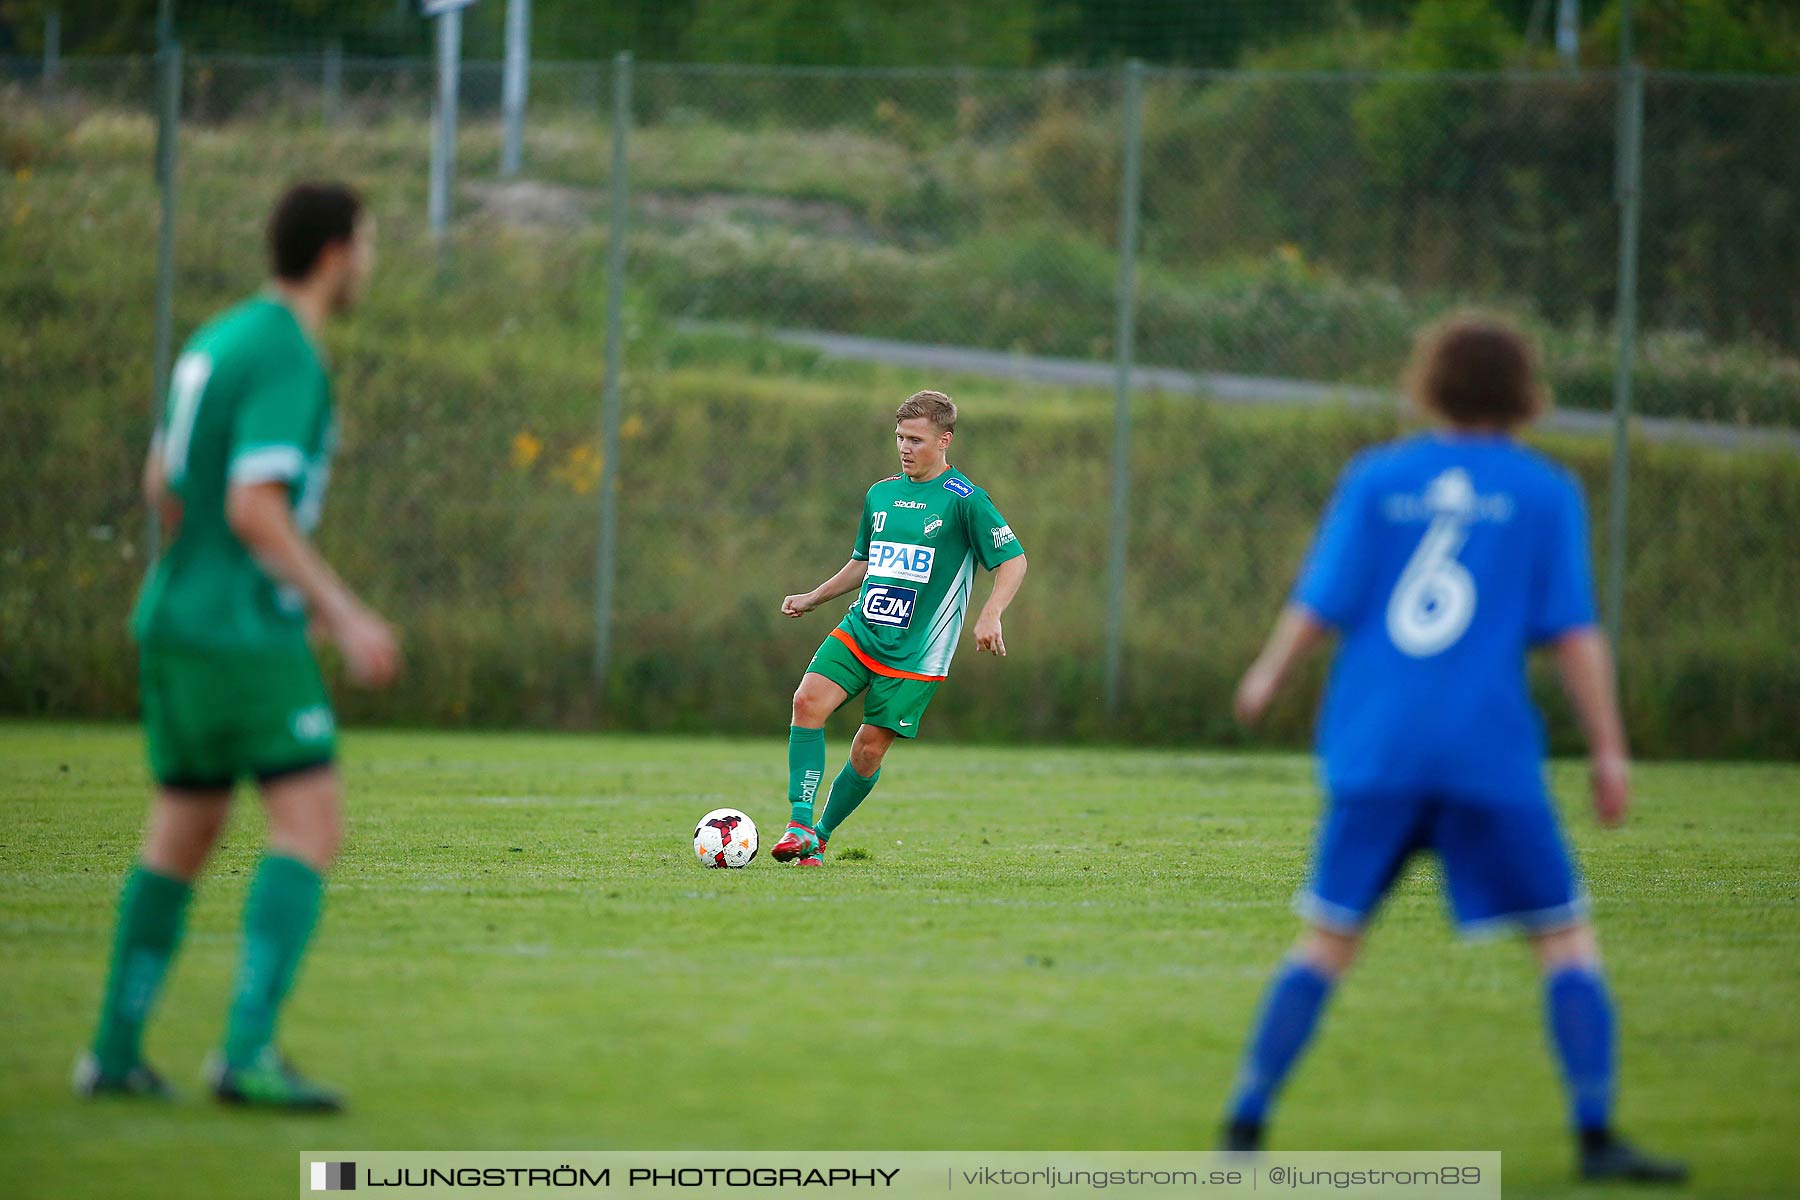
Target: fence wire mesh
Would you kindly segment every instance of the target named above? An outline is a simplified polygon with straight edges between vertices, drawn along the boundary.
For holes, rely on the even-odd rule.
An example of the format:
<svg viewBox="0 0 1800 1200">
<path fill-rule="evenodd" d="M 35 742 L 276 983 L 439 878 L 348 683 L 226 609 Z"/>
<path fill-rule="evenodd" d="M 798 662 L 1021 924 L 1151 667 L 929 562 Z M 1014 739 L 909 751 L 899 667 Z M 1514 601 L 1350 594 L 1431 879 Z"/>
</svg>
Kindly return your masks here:
<svg viewBox="0 0 1800 1200">
<path fill-rule="evenodd" d="M 1033 575 L 1007 621 L 1013 654 L 1001 666 L 962 658 L 933 723 L 966 736 L 1233 738 L 1225 698 L 1284 594 L 1334 475 L 1354 450 L 1404 427 L 1394 383 L 1417 325 L 1469 303 L 1512 314 L 1542 342 L 1561 415 L 1540 440 L 1587 483 L 1603 563 L 1619 250 L 1617 74 L 1457 75 L 1146 71 L 1135 114 L 1123 71 L 937 71 L 634 66 L 630 82 L 627 259 L 611 672 L 591 681 L 602 460 L 600 436 L 614 68 L 611 63 L 534 63 L 520 175 L 502 179 L 499 65 L 465 64 L 452 224 L 439 245 L 424 222 L 434 76 L 429 63 L 323 55 L 189 58 L 183 72 L 176 186 L 176 341 L 262 279 L 261 222 L 286 181 L 336 175 L 363 187 L 379 220 L 382 264 L 364 307 L 329 335 L 344 433 L 322 546 L 406 631 L 412 672 L 397 693 L 351 700 L 351 715 L 456 723 L 755 729 L 780 727 L 789 691 L 828 621 L 789 622 L 775 610 L 847 558 L 865 487 L 893 470 L 890 412 L 912 390 L 940 386 L 964 406 L 954 461 L 993 493 L 1029 549 Z M 1794 752 L 1800 654 L 1790 634 L 1800 520 L 1799 84 L 1649 73 L 1645 89 L 1640 315 L 1631 457 L 1622 656 L 1632 729 L 1657 752 Z M 8 391 L 0 410 L 10 502 L 0 514 L 0 704 L 11 712 L 122 713 L 134 700 L 124 613 L 145 564 L 136 479 L 153 405 L 156 73 L 152 60 L 67 58 L 51 80 L 20 59 L 5 64 L 0 305 Z M 1112 461 L 1127 133 L 1136 129 L 1139 158 L 1120 711 L 1104 710 Z M 1298 737 L 1308 705 L 1295 699 L 1276 728 Z"/>
</svg>

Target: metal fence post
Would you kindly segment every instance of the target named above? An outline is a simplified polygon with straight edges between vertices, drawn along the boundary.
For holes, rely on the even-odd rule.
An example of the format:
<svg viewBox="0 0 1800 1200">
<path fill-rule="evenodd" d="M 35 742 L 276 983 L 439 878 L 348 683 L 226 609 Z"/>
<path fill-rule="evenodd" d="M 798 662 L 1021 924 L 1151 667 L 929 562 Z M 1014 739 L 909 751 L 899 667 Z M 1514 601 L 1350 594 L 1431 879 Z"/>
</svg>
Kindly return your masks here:
<svg viewBox="0 0 1800 1200">
<path fill-rule="evenodd" d="M 530 52 L 530 0 L 508 0 L 502 99 L 504 133 L 500 172 L 503 177 L 517 176 L 521 166 L 523 127 L 529 80 Z"/>
<path fill-rule="evenodd" d="M 1120 204 L 1115 339 L 1115 403 L 1110 506 L 1104 657 L 1104 708 L 1108 718 L 1117 716 L 1122 700 L 1123 633 L 1130 493 L 1130 415 L 1135 326 L 1135 277 L 1140 199 L 1141 118 L 1144 69 L 1142 61 L 1133 58 L 1125 66 L 1123 105 L 1123 157 Z"/>
<path fill-rule="evenodd" d="M 182 80 L 182 49 L 171 36 L 164 39 L 158 51 L 159 96 L 155 167 L 160 206 L 154 305 L 153 360 L 153 428 L 162 428 L 171 365 L 173 324 L 175 188 Z M 158 510 L 152 505 L 147 525 L 148 557 L 153 561 L 160 552 L 161 529 Z"/>
<path fill-rule="evenodd" d="M 1559 0 L 1558 5 L 1555 39 L 1556 51 L 1564 66 L 1572 70 L 1579 67 L 1580 15 L 1580 0 Z"/>
<path fill-rule="evenodd" d="M 603 371 L 601 474 L 599 485 L 599 525 L 595 625 L 594 679 L 602 706 L 605 702 L 611 652 L 615 576 L 621 360 L 624 354 L 622 318 L 629 196 L 627 147 L 631 116 L 632 55 L 624 51 L 614 58 L 610 208 L 608 232 L 606 325 Z"/>
<path fill-rule="evenodd" d="M 62 21 L 60 7 L 54 5 L 46 10 L 44 18 L 44 37 L 41 82 L 46 89 L 54 87 L 60 74 Z"/>
<path fill-rule="evenodd" d="M 1608 548 L 1605 617 L 1608 635 L 1616 648 L 1621 637 L 1625 579 L 1629 469 L 1629 425 L 1632 400 L 1636 331 L 1643 105 L 1643 70 L 1635 62 L 1628 62 L 1621 73 L 1620 86 L 1616 198 L 1621 208 L 1616 320 L 1617 359 L 1613 393 L 1612 452 L 1608 498 Z"/>
<path fill-rule="evenodd" d="M 343 69 L 343 45 L 341 39 L 334 39 L 326 44 L 322 64 L 322 122 L 328 128 L 334 126 L 338 121 L 342 103 Z"/>
<path fill-rule="evenodd" d="M 442 244 L 450 214 L 457 136 L 460 55 L 461 51 L 461 9 L 449 9 L 436 16 L 437 94 L 432 157 L 430 165 L 428 208 L 428 226 L 433 241 Z"/>
</svg>

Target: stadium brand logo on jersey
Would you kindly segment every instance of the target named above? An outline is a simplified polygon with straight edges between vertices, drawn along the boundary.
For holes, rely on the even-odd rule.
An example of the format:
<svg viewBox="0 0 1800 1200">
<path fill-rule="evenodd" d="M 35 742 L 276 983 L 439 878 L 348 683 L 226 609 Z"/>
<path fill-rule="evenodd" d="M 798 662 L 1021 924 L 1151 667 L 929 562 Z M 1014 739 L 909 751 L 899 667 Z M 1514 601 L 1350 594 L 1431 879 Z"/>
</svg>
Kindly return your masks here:
<svg viewBox="0 0 1800 1200">
<path fill-rule="evenodd" d="M 881 585 L 868 587 L 863 599 L 862 606 L 863 617 L 871 624 L 886 627 L 903 629 L 909 627 L 918 596 L 914 589 Z"/>
<path fill-rule="evenodd" d="M 990 531 L 993 543 L 993 548 L 997 550 L 1008 544 L 1016 541 L 1016 536 L 1008 524 L 997 527 L 993 527 Z"/>
<path fill-rule="evenodd" d="M 935 557 L 935 548 L 890 542 L 873 542 L 869 549 L 869 574 L 923 583 L 929 581 Z"/>
<path fill-rule="evenodd" d="M 944 482 L 944 488 L 961 497 L 969 497 L 974 490 L 972 485 L 952 476 Z"/>
<path fill-rule="evenodd" d="M 926 503 L 921 501 L 914 501 L 901 499 L 893 502 L 892 507 L 904 509 L 925 509 L 928 507 Z"/>
<path fill-rule="evenodd" d="M 929 539 L 935 537 L 943 525 L 943 518 L 934 516 L 927 519 L 923 529 L 923 536 Z"/>
<path fill-rule="evenodd" d="M 1420 495 L 1397 494 L 1384 497 L 1381 509 L 1388 520 L 1399 524 L 1449 518 L 1468 524 L 1480 522 L 1504 523 L 1510 520 L 1514 507 L 1512 498 L 1504 493 L 1479 495 L 1468 473 L 1461 468 L 1450 468 L 1434 478 Z"/>
</svg>

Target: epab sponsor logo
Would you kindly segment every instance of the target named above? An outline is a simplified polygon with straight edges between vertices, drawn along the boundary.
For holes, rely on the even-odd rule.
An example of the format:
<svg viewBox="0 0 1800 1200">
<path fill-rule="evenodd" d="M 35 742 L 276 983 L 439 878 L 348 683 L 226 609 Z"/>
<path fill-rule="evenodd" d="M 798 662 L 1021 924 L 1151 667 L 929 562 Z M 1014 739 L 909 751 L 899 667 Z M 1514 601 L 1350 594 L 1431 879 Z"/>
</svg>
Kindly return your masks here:
<svg viewBox="0 0 1800 1200">
<path fill-rule="evenodd" d="M 917 599 L 916 591 L 910 588 L 882 585 L 868 587 L 862 601 L 863 617 L 872 625 L 903 629 L 909 627 Z"/>
<path fill-rule="evenodd" d="M 878 541 L 872 543 L 869 549 L 869 574 L 921 583 L 929 581 L 935 556 L 935 548 L 892 542 Z"/>
</svg>

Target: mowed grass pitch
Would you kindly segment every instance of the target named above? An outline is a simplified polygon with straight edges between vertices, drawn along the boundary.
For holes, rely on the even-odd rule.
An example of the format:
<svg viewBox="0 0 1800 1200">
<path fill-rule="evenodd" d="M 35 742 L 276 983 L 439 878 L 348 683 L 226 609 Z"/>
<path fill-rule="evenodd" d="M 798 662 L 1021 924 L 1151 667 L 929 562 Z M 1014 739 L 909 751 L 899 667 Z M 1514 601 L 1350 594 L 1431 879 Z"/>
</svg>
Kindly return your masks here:
<svg viewBox="0 0 1800 1200">
<path fill-rule="evenodd" d="M 67 1068 L 91 1028 L 119 879 L 136 846 L 146 794 L 133 728 L 0 724 L 0 1152 L 9 1196 L 205 1197 L 291 1194 L 296 1151 L 307 1149 L 905 1148 L 1207 1148 L 1262 981 L 1296 927 L 1289 911 L 1317 806 L 1309 761 L 1299 756 L 900 744 L 875 795 L 837 837 L 827 869 L 806 873 L 760 857 L 740 873 L 699 869 L 688 847 L 696 817 L 724 803 L 749 810 L 770 846 L 784 821 L 782 743 L 628 737 L 351 733 L 344 749 L 352 828 L 318 937 L 283 1024 L 296 1061 L 349 1091 L 352 1112 L 326 1121 L 217 1110 L 199 1096 L 195 1069 L 223 1023 L 242 892 L 262 837 L 258 806 L 246 800 L 191 914 L 188 940 L 149 1037 L 150 1057 L 187 1090 L 179 1105 L 79 1104 L 66 1094 Z M 1588 818 L 1578 764 L 1554 773 L 1590 882 L 1623 1021 L 1623 1125 L 1656 1147 L 1692 1157 L 1699 1195 L 1791 1195 L 1800 1171 L 1800 767 L 1755 765 L 1644 765 L 1631 828 L 1604 834 Z M 1535 974 L 1521 945 L 1453 941 L 1429 869 L 1414 868 L 1288 1093 L 1274 1137 L 1278 1148 L 1501 1149 L 1509 1195 L 1572 1195 L 1559 1089 L 1544 1047 Z M 847 743 L 833 736 L 831 774 Z"/>
</svg>

